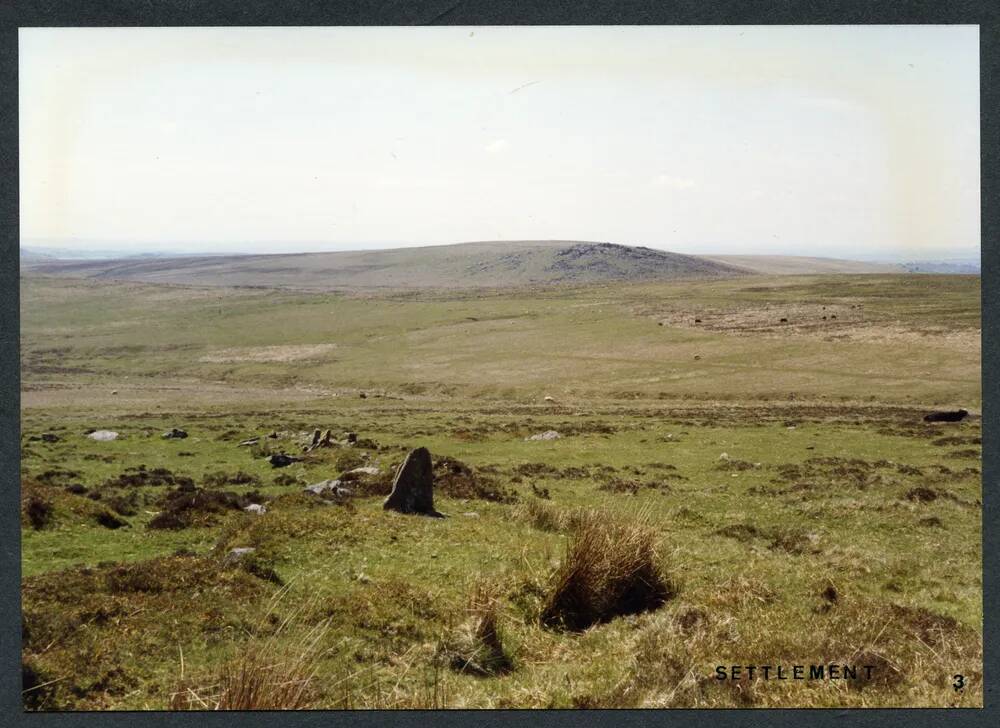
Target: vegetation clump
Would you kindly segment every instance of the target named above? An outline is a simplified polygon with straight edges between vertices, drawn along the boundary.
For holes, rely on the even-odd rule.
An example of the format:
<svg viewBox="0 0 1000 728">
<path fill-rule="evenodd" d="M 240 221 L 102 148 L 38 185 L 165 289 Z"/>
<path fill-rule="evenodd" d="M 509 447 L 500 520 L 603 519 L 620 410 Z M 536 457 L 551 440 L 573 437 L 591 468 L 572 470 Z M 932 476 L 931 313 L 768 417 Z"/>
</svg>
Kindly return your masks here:
<svg viewBox="0 0 1000 728">
<path fill-rule="evenodd" d="M 448 456 L 443 456 L 433 459 L 434 484 L 435 490 L 445 496 L 458 499 L 476 499 L 508 504 L 516 501 L 518 497 L 515 491 L 502 485 L 493 478 L 478 472 L 464 462 Z"/>
<path fill-rule="evenodd" d="M 596 510 L 587 511 L 572 532 L 563 561 L 553 576 L 551 587 L 540 617 L 542 625 L 552 628 L 580 631 L 618 617 L 657 609 L 676 594 L 676 586 L 661 567 L 653 530 L 640 515 L 630 522 Z"/>
<path fill-rule="evenodd" d="M 241 510 L 251 504 L 263 502 L 266 498 L 257 492 L 241 495 L 233 492 L 202 489 L 187 490 L 177 489 L 166 494 L 162 501 L 162 510 L 147 524 L 150 529 L 169 529 L 176 530 L 198 525 L 209 525 L 214 522 L 217 515 L 232 510 Z"/>
<path fill-rule="evenodd" d="M 188 476 L 178 476 L 168 469 L 159 467 L 148 470 L 144 464 L 134 467 L 127 468 L 120 475 L 105 482 L 106 487 L 116 488 L 151 486 L 161 486 L 194 487 L 194 481 Z"/>
<path fill-rule="evenodd" d="M 504 648 L 500 624 L 501 620 L 500 603 L 497 589 L 481 581 L 472 592 L 468 609 L 469 617 L 461 626 L 451 644 L 444 649 L 450 668 L 458 672 L 483 677 L 502 675 L 512 671 L 514 667 L 513 661 Z"/>
</svg>

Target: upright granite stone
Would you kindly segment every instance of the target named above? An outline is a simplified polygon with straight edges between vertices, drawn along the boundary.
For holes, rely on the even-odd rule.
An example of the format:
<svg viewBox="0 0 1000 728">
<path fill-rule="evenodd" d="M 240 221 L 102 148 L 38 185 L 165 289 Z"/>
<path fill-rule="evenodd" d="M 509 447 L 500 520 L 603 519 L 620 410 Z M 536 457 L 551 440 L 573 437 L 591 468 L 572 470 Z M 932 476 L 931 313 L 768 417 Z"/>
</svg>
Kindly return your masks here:
<svg viewBox="0 0 1000 728">
<path fill-rule="evenodd" d="M 433 503 L 433 471 L 430 453 L 426 448 L 420 447 L 411 451 L 399 468 L 394 479 L 392 491 L 383 504 L 384 509 L 397 511 L 401 513 L 426 515 L 436 517 L 444 516 L 435 510 Z"/>
</svg>

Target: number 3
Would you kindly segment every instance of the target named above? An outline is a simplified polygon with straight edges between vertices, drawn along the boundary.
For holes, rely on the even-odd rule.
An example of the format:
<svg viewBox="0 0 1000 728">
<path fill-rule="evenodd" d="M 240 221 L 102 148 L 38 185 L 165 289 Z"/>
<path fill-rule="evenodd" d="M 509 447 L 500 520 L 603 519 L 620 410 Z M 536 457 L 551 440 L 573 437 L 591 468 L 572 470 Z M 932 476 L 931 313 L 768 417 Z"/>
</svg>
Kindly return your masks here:
<svg viewBox="0 0 1000 728">
<path fill-rule="evenodd" d="M 960 674 L 955 674 L 957 675 L 953 675 L 954 680 L 953 687 L 956 692 L 960 691 L 964 688 L 965 684 L 965 680 L 964 676 Z"/>
</svg>

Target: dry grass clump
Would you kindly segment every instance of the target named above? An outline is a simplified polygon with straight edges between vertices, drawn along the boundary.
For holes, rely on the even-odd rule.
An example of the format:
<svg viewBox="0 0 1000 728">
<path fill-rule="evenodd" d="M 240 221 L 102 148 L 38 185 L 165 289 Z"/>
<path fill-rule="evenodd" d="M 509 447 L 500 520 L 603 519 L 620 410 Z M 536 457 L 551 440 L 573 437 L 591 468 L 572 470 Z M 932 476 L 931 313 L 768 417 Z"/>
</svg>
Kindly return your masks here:
<svg viewBox="0 0 1000 728">
<path fill-rule="evenodd" d="M 555 573 L 550 591 L 543 606 L 541 620 L 543 626 L 578 631 L 618 617 L 657 609 L 676 593 L 676 586 L 662 569 L 656 548 L 655 533 L 641 513 L 629 521 L 597 510 L 584 511 L 578 523 L 572 531 L 563 562 Z"/>
<path fill-rule="evenodd" d="M 329 621 L 321 622 L 298 637 L 287 635 L 292 616 L 279 623 L 272 634 L 265 639 L 255 639 L 241 649 L 239 653 L 219 668 L 213 684 L 206 687 L 196 688 L 182 677 L 179 687 L 171 694 L 169 708 L 175 710 L 296 710 L 310 708 L 316 699 L 315 680 L 319 663 L 326 652 L 319 647 L 330 626 Z"/>
<path fill-rule="evenodd" d="M 495 585 L 480 581 L 475 587 L 470 598 L 468 609 L 469 617 L 461 626 L 451 645 L 446 646 L 443 651 L 452 670 L 483 677 L 501 675 L 510 672 L 515 665 L 503 646 L 502 634 L 500 626 L 501 618 L 499 590 Z"/>
<path fill-rule="evenodd" d="M 573 530 L 579 526 L 586 517 L 586 510 L 578 508 L 567 509 L 550 504 L 539 498 L 526 499 L 514 509 L 517 517 L 528 522 L 531 526 L 539 530 L 556 533 Z"/>
</svg>

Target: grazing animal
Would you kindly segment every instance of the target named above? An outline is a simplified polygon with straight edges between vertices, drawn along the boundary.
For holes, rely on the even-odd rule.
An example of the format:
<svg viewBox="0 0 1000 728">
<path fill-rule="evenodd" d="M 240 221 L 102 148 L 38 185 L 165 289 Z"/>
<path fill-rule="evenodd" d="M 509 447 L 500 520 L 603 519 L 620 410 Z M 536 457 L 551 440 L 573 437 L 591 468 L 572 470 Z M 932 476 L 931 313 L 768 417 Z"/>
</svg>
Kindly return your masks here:
<svg viewBox="0 0 1000 728">
<path fill-rule="evenodd" d="M 968 411 L 964 409 L 960 409 L 956 411 L 936 411 L 928 414 L 922 419 L 926 422 L 957 422 L 962 420 L 968 416 Z"/>
<path fill-rule="evenodd" d="M 282 453 L 270 455 L 267 459 L 272 468 L 276 468 L 285 467 L 301 460 L 300 458 L 295 457 Z"/>
<path fill-rule="evenodd" d="M 788 321 L 788 319 L 783 317 L 783 318 L 780 319 L 781 324 L 782 323 L 787 323 Z"/>
</svg>

